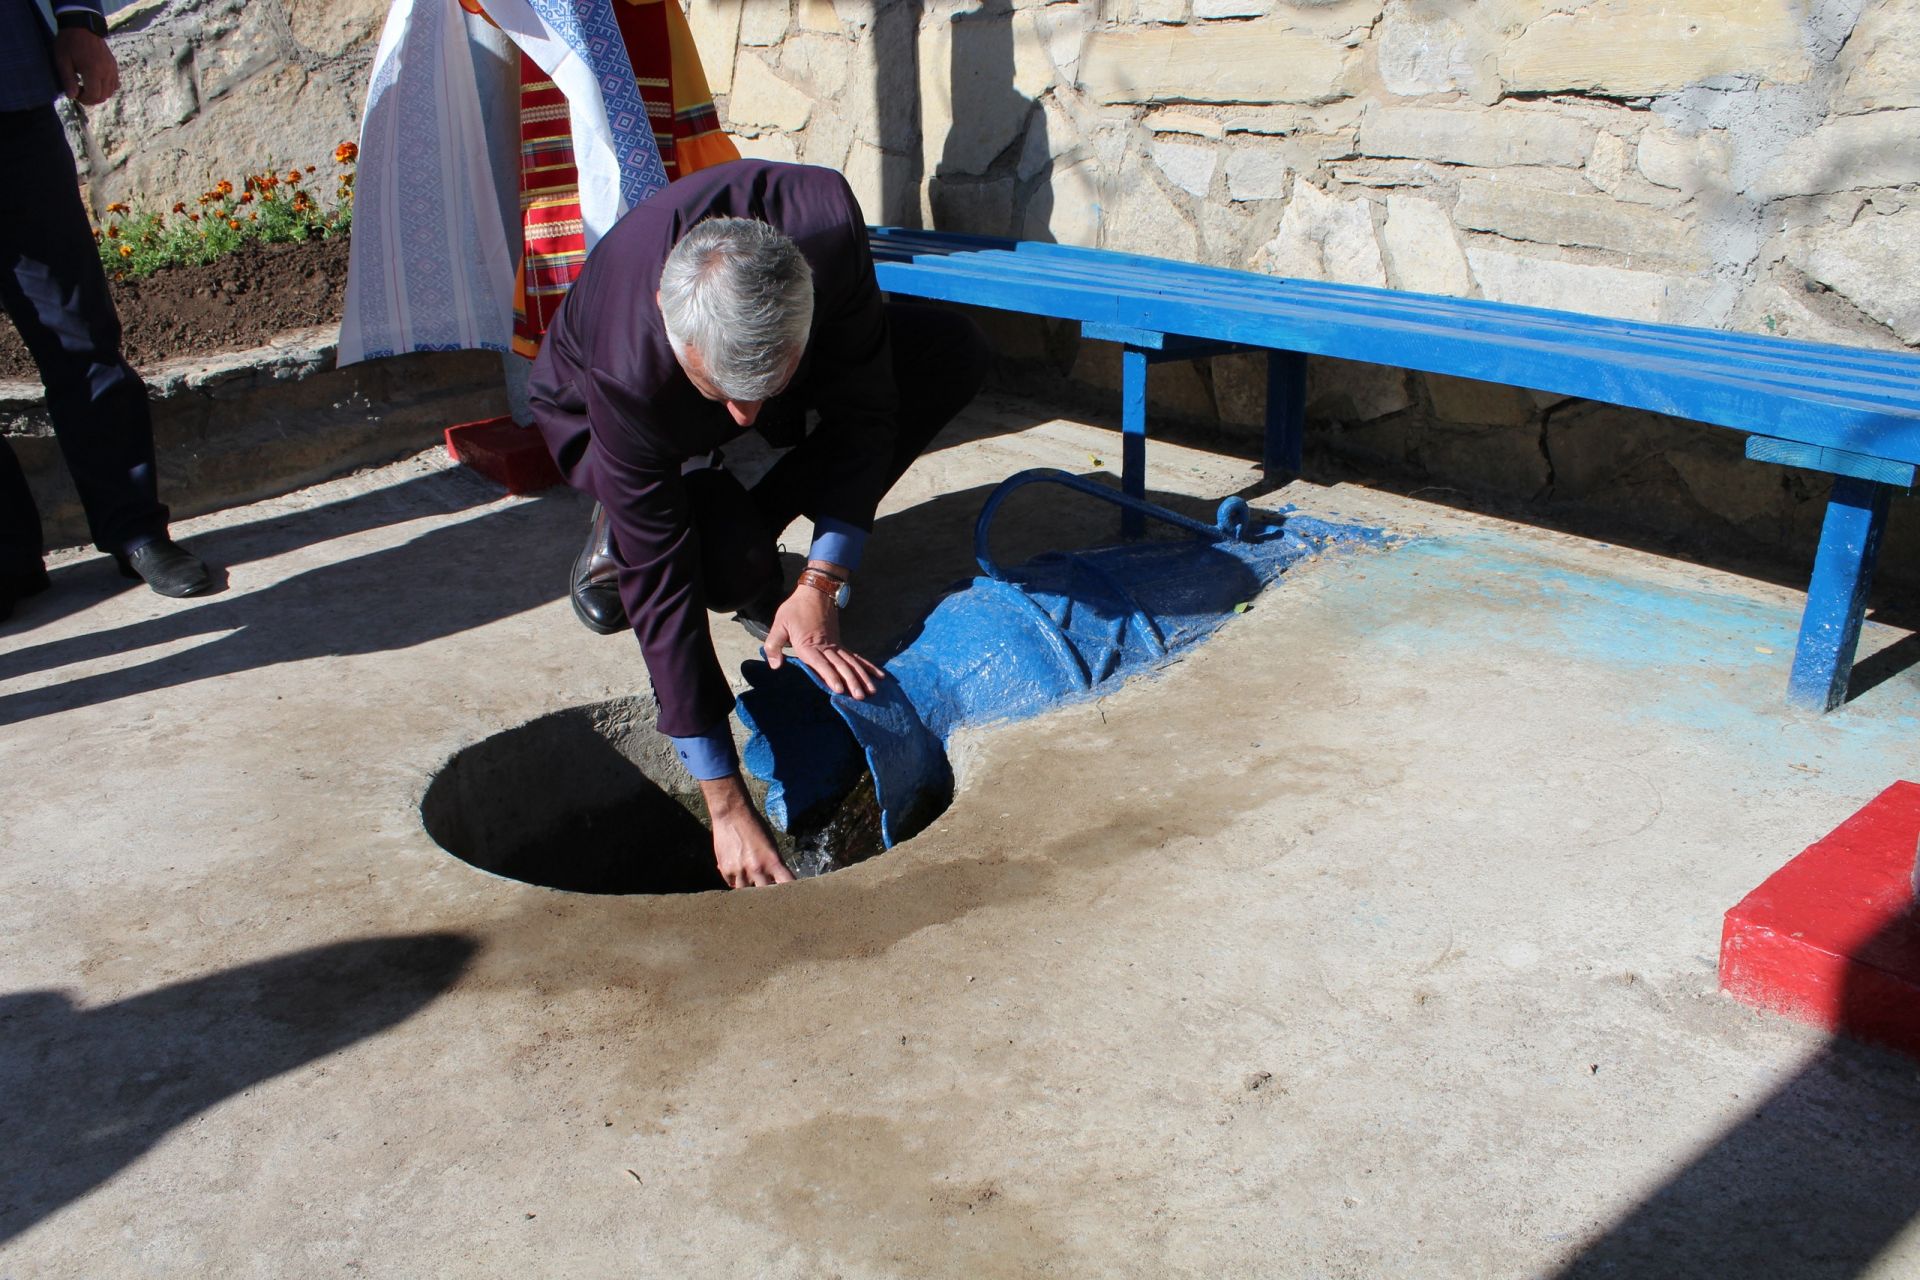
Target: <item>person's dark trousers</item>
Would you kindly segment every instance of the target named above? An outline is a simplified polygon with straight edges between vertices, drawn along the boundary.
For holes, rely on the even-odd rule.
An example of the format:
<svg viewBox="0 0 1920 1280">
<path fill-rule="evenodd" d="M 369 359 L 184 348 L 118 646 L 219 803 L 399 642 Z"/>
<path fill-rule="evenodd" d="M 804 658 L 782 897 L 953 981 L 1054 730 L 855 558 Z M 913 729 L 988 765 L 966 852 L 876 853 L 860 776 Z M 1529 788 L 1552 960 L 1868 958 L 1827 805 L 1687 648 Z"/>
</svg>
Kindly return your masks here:
<svg viewBox="0 0 1920 1280">
<path fill-rule="evenodd" d="M 145 385 L 120 354 L 121 330 L 77 187 L 73 157 L 54 108 L 0 113 L 0 283 L 0 298 L 40 370 L 56 437 L 84 508 L 94 544 L 105 553 L 123 553 L 166 534 L 168 511 L 158 500 L 151 422 Z M 44 550 L 39 516 L 13 451 L 0 439 L 0 575 L 37 573 Z"/>
<path fill-rule="evenodd" d="M 697 471 L 686 476 L 692 519 L 700 538 L 706 607 L 716 611 L 736 610 L 782 584 L 775 540 L 799 514 L 806 494 L 816 488 L 815 464 L 803 442 L 786 454 L 750 492 L 722 468 Z M 986 374 L 987 346 L 975 323 L 958 311 L 922 304 L 889 301 L 885 306 L 899 402 L 896 444 L 888 481 L 891 487 L 938 434 L 976 395 Z"/>
</svg>

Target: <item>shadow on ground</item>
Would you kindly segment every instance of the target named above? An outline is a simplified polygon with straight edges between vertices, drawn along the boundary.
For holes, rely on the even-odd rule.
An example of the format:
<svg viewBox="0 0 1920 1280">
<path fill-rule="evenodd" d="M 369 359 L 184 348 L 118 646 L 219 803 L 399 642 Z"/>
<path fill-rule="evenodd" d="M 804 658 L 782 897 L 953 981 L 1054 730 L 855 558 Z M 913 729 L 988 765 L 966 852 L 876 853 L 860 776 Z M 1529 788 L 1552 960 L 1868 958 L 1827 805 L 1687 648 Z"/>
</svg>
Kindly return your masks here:
<svg viewBox="0 0 1920 1280">
<path fill-rule="evenodd" d="M 1864 1273 L 1920 1213 L 1920 1070 L 1896 1054 L 1834 1037 L 1797 1073 L 1582 1251 L 1553 1280 L 1667 1280 L 1676 1276 L 1780 1277 L 1784 1280 L 1848 1280 Z M 1887 931 L 1920 929 L 1920 921 L 1911 916 L 1897 921 Z M 1870 955 L 1887 935 L 1883 932 L 1860 949 Z M 1843 1011 L 1860 994 L 1849 990 L 1842 998 Z"/>
<path fill-rule="evenodd" d="M 80 1008 L 62 991 L 38 990 L 0 996 L 0 1146 L 0 1244 L 95 1189 L 193 1116 L 269 1078 L 295 1069 L 403 1022 L 442 994 L 458 979 L 479 949 L 474 940 L 454 933 L 428 933 L 336 943 L 184 981 L 98 1008 Z"/>
</svg>

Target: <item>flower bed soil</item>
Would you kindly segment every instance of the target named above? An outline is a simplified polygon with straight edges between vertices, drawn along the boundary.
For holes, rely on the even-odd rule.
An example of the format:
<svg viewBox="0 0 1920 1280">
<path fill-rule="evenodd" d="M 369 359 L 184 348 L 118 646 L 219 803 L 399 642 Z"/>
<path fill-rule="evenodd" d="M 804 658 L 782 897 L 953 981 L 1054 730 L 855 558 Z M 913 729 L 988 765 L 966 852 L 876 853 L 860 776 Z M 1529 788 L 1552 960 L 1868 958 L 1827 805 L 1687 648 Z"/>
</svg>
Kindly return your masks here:
<svg viewBox="0 0 1920 1280">
<path fill-rule="evenodd" d="M 348 237 L 324 240 L 283 244 L 251 243 L 211 264 L 165 268 L 148 277 L 109 282 L 122 323 L 124 354 L 136 368 L 145 369 L 172 358 L 252 348 L 290 330 L 337 322 L 342 311 L 348 269 Z M 11 324 L 0 326 L 0 380 L 38 380 L 37 370 Z"/>
</svg>

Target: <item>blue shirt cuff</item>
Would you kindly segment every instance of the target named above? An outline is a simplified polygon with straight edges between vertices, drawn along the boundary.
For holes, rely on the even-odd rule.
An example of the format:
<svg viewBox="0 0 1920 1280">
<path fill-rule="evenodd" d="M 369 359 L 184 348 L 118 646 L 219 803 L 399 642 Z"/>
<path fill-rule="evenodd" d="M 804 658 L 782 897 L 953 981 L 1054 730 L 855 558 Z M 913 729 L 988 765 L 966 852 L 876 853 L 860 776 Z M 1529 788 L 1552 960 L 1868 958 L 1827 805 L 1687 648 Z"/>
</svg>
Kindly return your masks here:
<svg viewBox="0 0 1920 1280">
<path fill-rule="evenodd" d="M 852 570 L 858 567 L 868 535 L 866 531 L 846 522 L 830 518 L 816 520 L 809 559 L 826 561 Z"/>
<path fill-rule="evenodd" d="M 670 738 L 678 758 L 696 780 L 712 780 L 730 776 L 738 771 L 738 759 L 727 723 L 723 721 L 719 726 L 699 736 Z"/>
</svg>

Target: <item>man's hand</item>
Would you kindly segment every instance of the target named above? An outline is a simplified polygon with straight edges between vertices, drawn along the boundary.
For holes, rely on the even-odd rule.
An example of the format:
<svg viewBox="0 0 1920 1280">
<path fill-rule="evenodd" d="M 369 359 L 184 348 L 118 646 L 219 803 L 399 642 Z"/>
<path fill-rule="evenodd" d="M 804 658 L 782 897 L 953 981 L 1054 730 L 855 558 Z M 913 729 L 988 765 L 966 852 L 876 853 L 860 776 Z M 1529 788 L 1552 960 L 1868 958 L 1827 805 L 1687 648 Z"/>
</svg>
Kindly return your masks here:
<svg viewBox="0 0 1920 1280">
<path fill-rule="evenodd" d="M 838 608 L 824 592 L 802 584 L 777 610 L 764 645 L 769 667 L 778 668 L 783 660 L 783 650 L 789 646 L 816 673 L 831 691 L 862 700 L 874 691 L 885 674 L 869 660 L 840 646 Z"/>
<path fill-rule="evenodd" d="M 721 779 L 701 780 L 700 785 L 708 812 L 717 869 L 731 889 L 791 882 L 794 878 L 778 854 L 770 833 L 754 805 L 738 773 Z"/>
<path fill-rule="evenodd" d="M 119 75 L 116 61 L 105 40 L 82 28 L 68 27 L 57 31 L 55 46 L 55 62 L 62 89 L 68 98 L 84 106 L 97 106 L 111 98 L 119 89 Z"/>
</svg>

